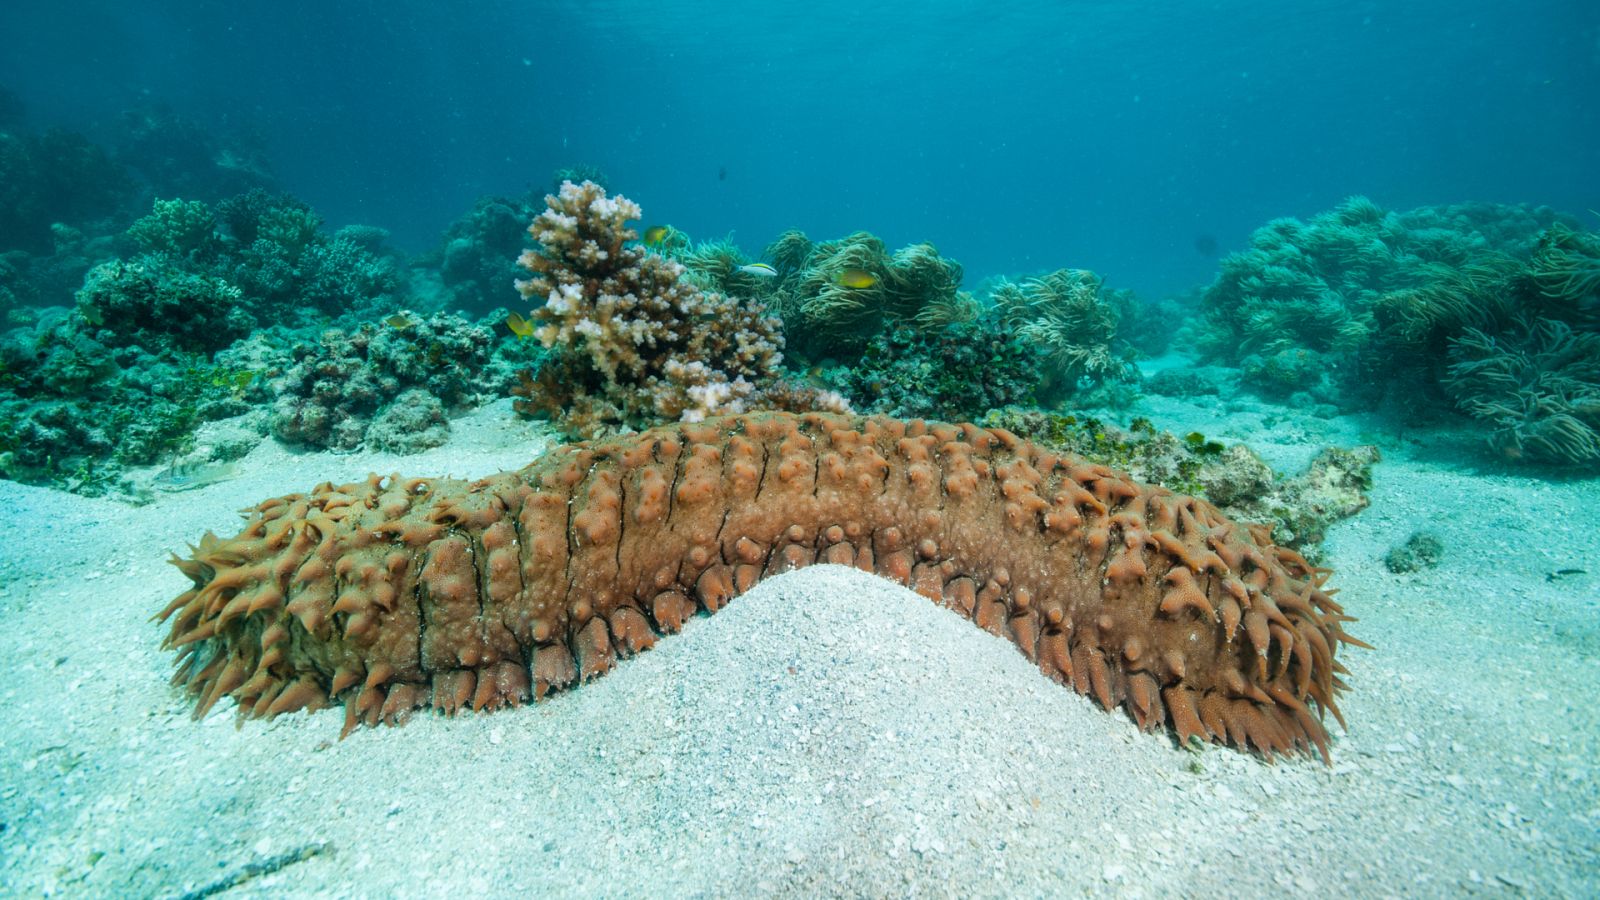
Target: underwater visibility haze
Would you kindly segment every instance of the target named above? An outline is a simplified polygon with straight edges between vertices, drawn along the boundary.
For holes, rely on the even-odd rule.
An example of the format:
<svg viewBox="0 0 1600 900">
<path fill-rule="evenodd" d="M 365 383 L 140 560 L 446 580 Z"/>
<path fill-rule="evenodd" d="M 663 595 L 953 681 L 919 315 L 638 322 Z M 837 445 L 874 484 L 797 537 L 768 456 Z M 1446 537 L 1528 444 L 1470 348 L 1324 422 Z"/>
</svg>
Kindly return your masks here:
<svg viewBox="0 0 1600 900">
<path fill-rule="evenodd" d="M 844 2 L 44 3 L 17 0 L 0 16 L 0 657 L 8 674 L 0 721 L 0 893 L 23 896 L 842 895 L 1594 895 L 1600 888 L 1600 341 L 1600 6 L 1590 2 Z"/>
</svg>

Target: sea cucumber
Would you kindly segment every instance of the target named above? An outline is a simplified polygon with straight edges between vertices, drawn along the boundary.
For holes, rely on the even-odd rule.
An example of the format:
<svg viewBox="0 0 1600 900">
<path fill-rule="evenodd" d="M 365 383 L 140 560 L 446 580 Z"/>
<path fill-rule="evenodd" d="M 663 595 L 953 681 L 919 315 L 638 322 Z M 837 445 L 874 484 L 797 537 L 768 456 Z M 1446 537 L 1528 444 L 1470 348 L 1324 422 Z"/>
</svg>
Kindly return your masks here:
<svg viewBox="0 0 1600 900">
<path fill-rule="evenodd" d="M 617 439 L 559 446 L 523 469 L 471 481 L 390 476 L 267 500 L 250 511 L 242 533 L 224 541 L 207 532 L 189 558 L 172 560 L 195 584 L 157 615 L 172 622 L 165 645 L 179 649 L 175 679 L 196 696 L 196 718 L 230 695 L 245 718 L 344 703 L 346 734 L 358 724 L 400 723 L 425 704 L 449 713 L 511 706 L 604 673 L 620 658 L 642 651 L 701 609 L 713 613 L 766 576 L 815 563 L 848 564 L 897 581 L 1012 641 L 1048 676 L 1111 708 L 1121 703 L 1143 730 L 1169 724 L 1181 743 L 1197 737 L 1265 753 L 1328 749 L 1322 718 L 1344 686 L 1335 654 L 1349 619 L 1323 588 L 1328 572 L 1271 543 L 1264 529 L 1232 523 L 1207 502 L 1142 484 L 1106 467 L 1045 450 L 1003 430 L 890 418 L 761 413 L 676 424 Z"/>
</svg>

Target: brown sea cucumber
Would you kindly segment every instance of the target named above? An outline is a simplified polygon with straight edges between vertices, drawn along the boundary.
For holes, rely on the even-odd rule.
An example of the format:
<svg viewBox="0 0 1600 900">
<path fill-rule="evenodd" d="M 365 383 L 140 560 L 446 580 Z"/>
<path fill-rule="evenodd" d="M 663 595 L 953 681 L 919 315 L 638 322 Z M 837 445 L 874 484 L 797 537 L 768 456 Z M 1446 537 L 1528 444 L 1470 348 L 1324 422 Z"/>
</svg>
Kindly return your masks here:
<svg viewBox="0 0 1600 900">
<path fill-rule="evenodd" d="M 238 536 L 223 541 L 208 533 L 179 566 L 195 583 L 158 615 L 172 620 L 166 646 L 179 648 L 176 679 L 197 696 L 196 717 L 228 695 L 249 718 L 344 702 L 346 733 L 358 724 L 399 723 L 426 703 L 449 713 L 513 705 L 606 672 L 618 658 L 644 650 L 700 609 L 713 613 L 767 575 L 817 563 L 849 564 L 899 582 L 1011 640 L 1048 675 L 1109 708 L 1121 703 L 1143 729 L 1170 723 L 1181 742 L 1195 737 L 1273 752 L 1328 747 L 1321 717 L 1344 687 L 1335 653 L 1349 619 L 1322 588 L 1327 572 L 1270 543 L 1262 529 L 1234 525 L 1208 503 L 1136 482 L 1111 469 L 1044 450 L 1003 430 L 896 419 L 766 413 L 672 425 L 613 440 L 561 446 L 523 469 L 470 482 L 391 476 L 264 501 Z"/>
</svg>

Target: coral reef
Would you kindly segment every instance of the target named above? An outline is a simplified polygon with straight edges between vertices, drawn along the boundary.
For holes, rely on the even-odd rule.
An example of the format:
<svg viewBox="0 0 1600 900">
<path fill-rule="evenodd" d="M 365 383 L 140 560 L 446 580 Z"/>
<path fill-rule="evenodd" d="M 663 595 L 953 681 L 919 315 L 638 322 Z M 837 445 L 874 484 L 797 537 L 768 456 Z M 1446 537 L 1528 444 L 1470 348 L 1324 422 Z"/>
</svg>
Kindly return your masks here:
<svg viewBox="0 0 1600 900">
<path fill-rule="evenodd" d="M 445 297 L 445 307 L 476 316 L 486 315 L 515 301 L 514 283 L 520 272 L 515 262 L 522 249 L 526 224 L 535 214 L 535 201 L 485 196 L 477 200 L 472 210 L 451 224 L 444 234 L 441 245 L 428 259 L 437 266 Z"/>
<path fill-rule="evenodd" d="M 1600 332 L 1575 332 L 1563 321 L 1540 318 L 1493 336 L 1472 328 L 1450 342 L 1450 365 L 1443 385 L 1462 410 L 1490 425 L 1489 444 L 1504 459 L 1563 465 L 1593 466 L 1600 463 Z"/>
<path fill-rule="evenodd" d="M 1046 378 L 1041 390 L 1049 397 L 1063 397 L 1083 387 L 1090 387 L 1129 376 L 1131 351 L 1117 339 L 1120 305 L 1103 295 L 1103 279 L 1088 270 L 1063 269 L 1018 283 L 1002 279 L 993 289 L 991 300 L 1004 327 L 1036 345 L 1044 354 Z"/>
<path fill-rule="evenodd" d="M 168 351 L 155 354 L 136 344 L 119 346 L 101 341 L 80 318 L 58 308 L 42 313 L 34 324 L 15 328 L 0 338 L 0 474 L 17 481 L 52 484 L 95 496 L 120 487 L 122 466 L 151 465 L 180 450 L 195 427 L 202 422 L 243 413 L 248 408 L 237 392 L 232 372 L 209 364 L 199 355 Z"/>
<path fill-rule="evenodd" d="M 197 717 L 232 696 L 242 716 L 264 717 L 343 702 L 346 727 L 403 722 L 416 707 L 496 709 L 599 675 L 681 626 L 698 609 L 714 612 L 767 575 L 816 562 L 854 565 L 905 584 L 1014 643 L 1048 675 L 1111 708 L 1122 705 L 1145 730 L 1170 724 L 1180 741 L 1205 739 L 1271 754 L 1315 748 L 1328 757 L 1328 738 L 1316 709 L 1339 715 L 1339 643 L 1362 644 L 1343 631 L 1350 619 L 1321 587 L 1328 573 L 1268 541 L 1262 531 L 1232 524 L 1208 503 L 1143 485 L 1109 468 L 1043 450 L 1004 431 L 891 419 L 761 413 L 664 427 L 622 440 L 562 446 L 522 470 L 473 481 L 379 478 L 261 502 L 239 535 L 223 541 L 208 533 L 178 566 L 195 584 L 160 612 L 179 655 L 176 678 L 197 698 Z"/>
<path fill-rule="evenodd" d="M 1277 219 L 1253 233 L 1249 250 L 1224 257 L 1218 277 L 1202 296 L 1203 325 L 1192 337 L 1204 355 L 1235 362 L 1251 354 L 1269 356 L 1285 349 L 1301 348 L 1327 357 L 1326 368 L 1337 369 L 1353 355 L 1412 353 L 1419 346 L 1440 347 L 1438 332 L 1493 318 L 1498 284 L 1519 259 L 1527 259 L 1539 230 L 1558 221 L 1549 209 L 1495 206 L 1425 208 L 1406 213 L 1387 212 L 1364 197 L 1354 197 L 1308 221 Z"/>
<path fill-rule="evenodd" d="M 209 202 L 255 189 L 275 187 L 276 179 L 266 161 L 265 140 L 248 134 L 218 134 L 162 104 L 124 111 L 112 144 L 118 161 L 138 175 L 150 193 L 156 196 L 180 196 Z"/>
<path fill-rule="evenodd" d="M 112 346 L 138 345 L 154 353 L 170 350 L 210 354 L 249 334 L 256 320 L 245 310 L 242 290 L 218 277 L 182 271 L 160 256 L 140 256 L 131 261 L 112 260 L 90 270 L 77 297 L 76 311 L 98 340 Z"/>
<path fill-rule="evenodd" d="M 1543 209 L 1485 205 L 1425 208 L 1407 213 L 1386 212 L 1363 198 L 1354 198 L 1308 222 L 1281 219 L 1255 232 L 1250 250 L 1224 259 L 1222 272 L 1204 296 L 1204 324 L 1190 335 L 1202 352 L 1242 364 L 1244 384 L 1302 404 L 1361 408 L 1403 408 L 1409 419 L 1420 409 L 1455 407 L 1488 426 L 1488 443 L 1503 459 L 1575 465 L 1600 463 L 1600 369 L 1586 362 L 1600 342 L 1600 239 Z"/>
<path fill-rule="evenodd" d="M 55 247 L 51 227 L 57 224 L 81 227 L 93 225 L 120 212 L 131 196 L 134 187 L 127 173 L 103 150 L 79 134 L 55 127 L 38 133 L 0 130 L 0 251 L 19 250 L 47 255 Z"/>
<path fill-rule="evenodd" d="M 427 318 L 413 317 L 404 328 L 366 324 L 350 331 L 328 329 L 315 341 L 296 341 L 288 351 L 288 360 L 277 364 L 255 362 L 266 367 L 265 390 L 272 399 L 269 425 L 273 436 L 294 445 L 350 451 L 365 444 L 398 452 L 413 452 L 443 443 L 450 433 L 445 415 L 506 393 L 513 379 L 510 367 L 493 365 L 496 337 L 488 322 L 472 323 L 455 314 L 435 314 Z M 232 361 L 236 356 L 225 352 L 218 359 Z"/>
<path fill-rule="evenodd" d="M 963 318 L 958 311 L 972 302 L 957 295 L 963 274 L 960 264 L 941 256 L 931 243 L 909 245 L 890 254 L 880 238 L 863 231 L 838 240 L 815 243 L 797 230 L 781 235 L 765 252 L 778 274 L 770 300 L 803 357 L 813 360 L 832 358 L 842 362 L 852 361 L 872 338 L 892 328 L 916 323 L 938 325 Z M 862 283 L 844 283 L 845 273 L 862 273 Z"/>
<path fill-rule="evenodd" d="M 788 386 L 777 392 L 784 339 L 779 322 L 755 303 L 701 290 L 685 278 L 684 266 L 634 244 L 638 236 L 626 223 L 641 217 L 640 207 L 621 195 L 610 197 L 597 184 L 566 182 L 528 229 L 539 246 L 523 253 L 519 263 L 533 275 L 516 284 L 525 299 L 538 301 L 529 318 L 542 345 L 553 351 L 534 374 L 524 375 L 519 412 L 547 412 L 572 433 L 592 436 L 614 428 L 636 428 L 667 420 L 695 421 L 713 415 L 772 405 L 779 397 L 821 407 L 844 407 L 842 398 Z"/>
<path fill-rule="evenodd" d="M 893 328 L 871 339 L 857 364 L 839 369 L 842 390 L 863 410 L 899 416 L 950 419 L 980 415 L 996 407 L 1032 403 L 1042 379 L 1043 359 L 1035 344 L 1015 334 L 992 317 L 970 322 L 953 324 L 937 329 Z"/>
<path fill-rule="evenodd" d="M 246 245 L 242 240 L 232 242 L 219 268 L 251 298 L 262 322 L 308 324 L 316 316 L 376 319 L 402 306 L 416 306 L 394 260 L 369 248 L 342 230 L 328 237 L 321 230 L 321 218 L 296 202 L 264 209 L 252 223 L 239 213 L 234 223 L 255 238 Z"/>
</svg>

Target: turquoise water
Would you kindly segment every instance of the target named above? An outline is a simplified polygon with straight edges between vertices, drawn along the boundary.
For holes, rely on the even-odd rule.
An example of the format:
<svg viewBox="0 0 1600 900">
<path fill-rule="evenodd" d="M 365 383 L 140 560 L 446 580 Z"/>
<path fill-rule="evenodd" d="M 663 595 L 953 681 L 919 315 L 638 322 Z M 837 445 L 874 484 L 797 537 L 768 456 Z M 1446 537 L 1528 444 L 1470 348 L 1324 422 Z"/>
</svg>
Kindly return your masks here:
<svg viewBox="0 0 1600 900">
<path fill-rule="evenodd" d="M 1557 2 L 744 2 L 5 2 L 0 11 L 0 655 L 0 896 L 96 896 L 1600 896 L 1600 317 L 1600 2 Z M 1097 615 L 1054 631 L 1019 501 L 966 552 L 931 538 L 852 557 L 896 578 L 940 579 L 959 613 L 835 565 L 769 580 L 673 637 L 693 592 L 708 613 L 728 598 L 699 544 L 628 587 L 622 549 L 565 565 L 572 618 L 500 657 L 399 673 L 377 654 L 427 640 L 422 583 L 465 598 L 440 635 L 494 624 L 481 598 L 551 548 L 591 546 L 626 501 L 633 517 L 692 466 L 725 457 L 728 484 L 748 483 L 751 443 L 703 436 L 755 430 L 749 419 L 665 434 L 634 482 L 615 474 L 644 456 L 603 450 L 559 473 L 571 498 L 509 490 L 468 519 L 385 498 L 324 566 L 216 549 L 264 499 L 395 471 L 418 497 L 445 475 L 489 483 L 566 441 L 773 407 L 836 410 L 847 398 L 856 412 L 1004 427 L 1049 449 L 1050 500 L 1111 512 L 1113 526 L 1052 541 L 1047 551 L 1122 566 L 1103 602 L 1148 601 L 1151 628 L 1116 647 L 1066 643 L 1111 628 Z M 1150 685 L 1234 703 L 1317 699 L 1301 673 L 1338 670 L 1346 682 L 1324 753 L 1288 754 L 1271 732 L 1194 726 L 1138 707 Z M 1227 566 L 1256 593 L 1269 533 L 1278 567 L 1326 567 L 1357 639 L 1326 668 L 1312 638 L 1255 616 L 1229 635 Z M 446 717 L 481 672 L 505 700 L 608 639 L 662 633 L 659 647 L 529 709 Z M 1098 462 L 1221 508 L 1205 554 L 1169 545 L 1198 524 L 1081 462 Z M 1027 500 L 1030 463 L 947 470 L 942 491 Z M 357 506 L 318 488 L 320 507 L 265 505 L 294 546 Z M 348 610 L 302 618 L 283 602 L 337 591 L 400 630 L 366 645 Z M 789 520 L 779 549 L 733 538 L 727 509 L 716 529 L 742 583 L 753 552 L 807 559 Z M 1160 635 L 1212 640 L 1224 674 L 1152 651 Z M 1204 575 L 1208 596 L 1179 596 L 1186 632 L 1163 620 L 1177 561 Z M 882 451 L 912 459 L 923 424 L 877 424 Z M 1042 676 L 1039 649 L 1076 652 L 1077 691 Z M 888 543 L 941 518 L 917 500 L 884 530 Z M 814 522 L 818 559 L 852 558 L 838 526 Z M 412 723 L 350 733 L 333 706 Z M 762 460 L 768 483 L 808 468 L 777 448 Z M 191 578 L 225 601 L 203 635 Z M 335 645 L 369 667 L 365 681 L 330 663 Z M 498 510 L 526 502 L 512 540 Z M 193 652 L 161 646 L 178 622 Z M 244 663 L 260 676 L 221 690 Z M 845 451 L 867 473 L 873 450 Z"/>
<path fill-rule="evenodd" d="M 506 2 L 468 3 L 47 3 L 24 0 L 0 8 L 0 81 L 26 101 L 33 119 L 110 132 L 124 109 L 160 103 L 220 133 L 252 135 L 287 188 L 336 224 L 358 221 L 387 227 L 407 249 L 422 250 L 478 195 L 545 187 L 554 168 L 591 163 L 655 217 L 702 237 L 729 234 L 755 252 L 786 227 L 829 236 L 868 228 L 894 246 L 929 239 L 979 277 L 1080 265 L 1143 293 L 1173 292 L 1210 280 L 1218 253 L 1242 247 L 1251 229 L 1276 216 L 1308 216 L 1358 192 L 1391 209 L 1473 200 L 1546 204 L 1574 213 L 1600 206 L 1600 183 L 1593 175 L 1600 135 L 1600 6 L 1581 0 L 1426 2 L 906 3 Z"/>
</svg>

